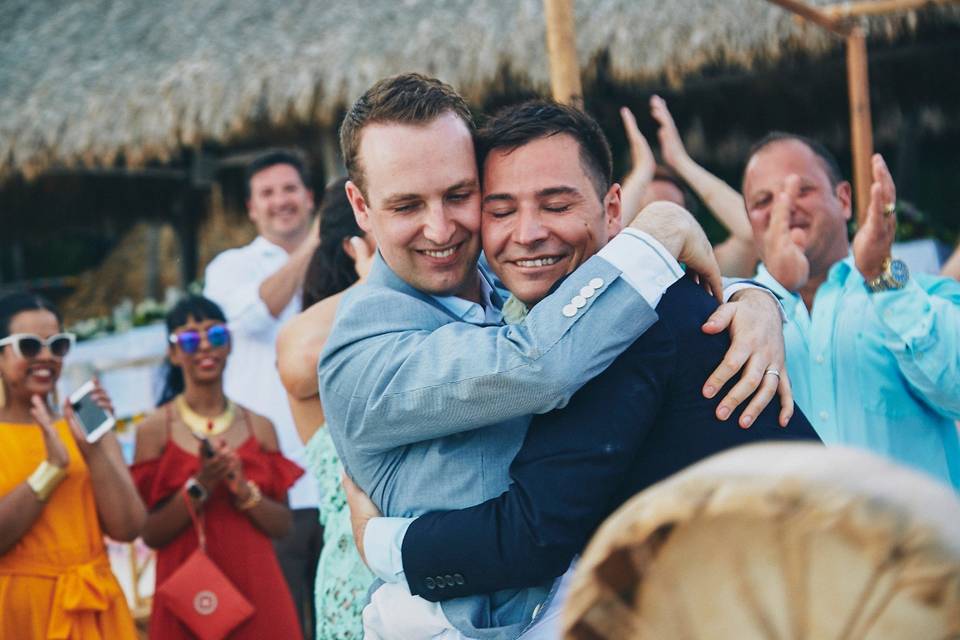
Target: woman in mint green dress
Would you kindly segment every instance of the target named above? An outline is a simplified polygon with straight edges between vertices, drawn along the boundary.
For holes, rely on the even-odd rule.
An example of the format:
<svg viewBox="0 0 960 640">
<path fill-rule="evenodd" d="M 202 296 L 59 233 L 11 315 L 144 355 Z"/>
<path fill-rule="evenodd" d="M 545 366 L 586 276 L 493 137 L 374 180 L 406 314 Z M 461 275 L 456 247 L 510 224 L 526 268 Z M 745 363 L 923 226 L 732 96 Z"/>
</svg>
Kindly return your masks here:
<svg viewBox="0 0 960 640">
<path fill-rule="evenodd" d="M 304 311 L 285 325 L 278 336 L 277 363 L 288 397 L 298 431 L 306 445 L 308 470 L 316 477 L 321 491 L 319 518 L 324 531 L 315 587 L 317 640 L 351 640 L 363 637 L 361 613 L 374 577 L 361 560 L 355 545 L 350 523 L 350 514 L 341 483 L 342 467 L 324 423 L 324 416 L 318 393 L 317 362 L 332 325 L 342 292 L 368 273 L 376 249 L 357 226 L 343 187 L 344 181 L 339 179 L 326 189 L 320 215 L 320 235 L 322 240 L 309 265 L 304 282 L 303 301 Z"/>
</svg>

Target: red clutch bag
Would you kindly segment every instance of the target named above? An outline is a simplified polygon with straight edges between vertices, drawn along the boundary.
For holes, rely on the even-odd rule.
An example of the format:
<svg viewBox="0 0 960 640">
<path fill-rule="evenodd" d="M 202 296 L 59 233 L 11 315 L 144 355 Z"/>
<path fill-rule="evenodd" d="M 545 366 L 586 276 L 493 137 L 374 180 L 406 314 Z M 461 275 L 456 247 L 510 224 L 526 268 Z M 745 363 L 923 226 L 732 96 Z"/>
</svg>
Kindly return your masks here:
<svg viewBox="0 0 960 640">
<path fill-rule="evenodd" d="M 184 492 L 184 499 L 198 535 L 199 546 L 190 556 L 156 591 L 157 602 L 168 608 L 201 640 L 222 640 L 235 628 L 254 614 L 254 607 L 206 554 L 205 537 L 202 524 L 198 519 L 188 498 Z"/>
</svg>

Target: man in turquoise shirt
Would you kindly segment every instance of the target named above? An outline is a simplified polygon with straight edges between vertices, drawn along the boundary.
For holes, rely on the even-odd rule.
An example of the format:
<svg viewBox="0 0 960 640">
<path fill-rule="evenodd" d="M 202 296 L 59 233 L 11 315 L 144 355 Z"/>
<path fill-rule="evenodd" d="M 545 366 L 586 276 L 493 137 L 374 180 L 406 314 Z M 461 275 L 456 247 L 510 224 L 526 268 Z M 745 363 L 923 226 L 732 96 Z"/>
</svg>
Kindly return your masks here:
<svg viewBox="0 0 960 640">
<path fill-rule="evenodd" d="M 796 135 L 774 133 L 754 145 L 743 178 L 744 199 L 762 261 L 756 280 L 772 289 L 781 297 L 790 322 L 784 327 L 788 368 L 798 406 L 803 409 L 825 443 L 862 447 L 922 470 L 960 490 L 960 441 L 955 420 L 960 418 L 960 282 L 923 274 L 910 275 L 904 263 L 890 256 L 896 225 L 894 182 L 881 156 L 872 158 L 873 181 L 866 219 L 851 243 L 846 232 L 852 209 L 852 186 L 842 178 L 834 157 L 820 144 Z"/>
</svg>

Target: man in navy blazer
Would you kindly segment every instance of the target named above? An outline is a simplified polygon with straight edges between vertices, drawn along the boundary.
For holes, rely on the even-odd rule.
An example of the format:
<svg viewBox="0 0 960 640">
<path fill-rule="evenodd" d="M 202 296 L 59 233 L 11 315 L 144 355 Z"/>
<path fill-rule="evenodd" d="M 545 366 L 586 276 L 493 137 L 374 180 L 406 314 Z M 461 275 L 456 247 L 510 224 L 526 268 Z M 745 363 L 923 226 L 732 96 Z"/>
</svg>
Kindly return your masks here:
<svg viewBox="0 0 960 640">
<path fill-rule="evenodd" d="M 536 585 L 561 575 L 602 520 L 634 493 L 718 451 L 762 440 L 819 440 L 808 421 L 798 411 L 785 428 L 778 423 L 779 404 L 771 402 L 747 430 L 716 418 L 718 400 L 703 397 L 699 390 L 705 377 L 722 361 L 731 343 L 726 333 L 707 335 L 701 329 L 718 304 L 688 275 L 671 286 L 657 304 L 658 321 L 605 370 L 574 395 L 567 406 L 533 418 L 525 439 L 510 468 L 510 490 L 477 506 L 451 511 L 434 511 L 413 519 L 376 519 L 364 536 L 364 516 L 374 507 L 351 489 L 357 541 L 366 542 L 367 561 L 384 581 L 406 580 L 411 593 L 433 601 Z M 579 110 L 544 101 L 535 101 L 500 111 L 478 136 L 478 152 L 484 171 L 482 238 L 485 254 L 493 271 L 514 296 L 503 308 L 508 321 L 522 318 L 527 308 L 542 300 L 564 276 L 551 268 L 564 255 L 579 263 L 593 255 L 620 227 L 619 187 L 610 183 L 610 151 L 597 122 Z M 550 612 L 523 637 L 551 637 Z M 595 294 L 588 285 L 569 301 L 574 308 Z"/>
</svg>

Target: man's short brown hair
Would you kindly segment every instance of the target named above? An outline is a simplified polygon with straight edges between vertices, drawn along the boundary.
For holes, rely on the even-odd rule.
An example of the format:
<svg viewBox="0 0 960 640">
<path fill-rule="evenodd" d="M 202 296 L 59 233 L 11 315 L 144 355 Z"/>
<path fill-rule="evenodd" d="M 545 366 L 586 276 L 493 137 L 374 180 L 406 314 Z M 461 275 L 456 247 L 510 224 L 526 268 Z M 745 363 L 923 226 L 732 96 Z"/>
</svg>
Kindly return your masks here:
<svg viewBox="0 0 960 640">
<path fill-rule="evenodd" d="M 377 82 L 356 101 L 345 116 L 339 131 L 341 152 L 349 178 L 362 192 L 366 193 L 363 172 L 359 157 L 359 151 L 362 129 L 370 123 L 395 123 L 419 125 L 427 124 L 447 112 L 453 112 L 462 119 L 470 131 L 474 130 L 473 118 L 466 102 L 451 86 L 437 79 L 414 73 L 407 73 L 386 78 Z"/>
</svg>

